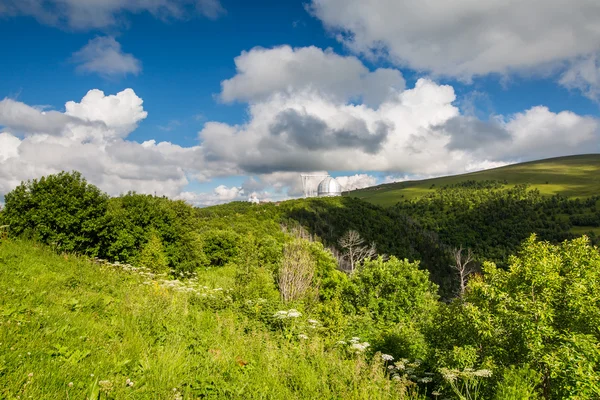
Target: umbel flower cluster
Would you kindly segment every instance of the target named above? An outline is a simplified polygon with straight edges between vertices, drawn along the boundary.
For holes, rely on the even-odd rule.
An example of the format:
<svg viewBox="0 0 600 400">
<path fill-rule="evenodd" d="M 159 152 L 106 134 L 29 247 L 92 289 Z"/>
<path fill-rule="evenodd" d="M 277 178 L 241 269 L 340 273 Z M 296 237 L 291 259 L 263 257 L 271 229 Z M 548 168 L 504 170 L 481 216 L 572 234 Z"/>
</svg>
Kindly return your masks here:
<svg viewBox="0 0 600 400">
<path fill-rule="evenodd" d="M 143 285 L 154 285 L 160 288 L 171 290 L 178 292 L 185 292 L 196 295 L 202 298 L 222 300 L 226 302 L 232 302 L 231 293 L 232 289 L 212 288 L 198 284 L 198 279 L 195 273 L 180 273 L 178 279 L 168 279 L 168 275 L 164 273 L 154 273 L 151 269 L 144 267 L 138 267 L 128 264 L 116 262 L 112 263 L 106 260 L 95 258 L 94 262 L 102 266 L 121 270 L 128 273 L 135 274 L 144 278 Z"/>
<path fill-rule="evenodd" d="M 343 348 L 344 348 L 351 353 L 355 353 L 356 354 L 360 353 L 364 353 L 369 346 L 371 345 L 367 342 L 361 342 L 359 337 L 353 337 L 348 341 L 341 340 L 335 344 Z"/>
</svg>

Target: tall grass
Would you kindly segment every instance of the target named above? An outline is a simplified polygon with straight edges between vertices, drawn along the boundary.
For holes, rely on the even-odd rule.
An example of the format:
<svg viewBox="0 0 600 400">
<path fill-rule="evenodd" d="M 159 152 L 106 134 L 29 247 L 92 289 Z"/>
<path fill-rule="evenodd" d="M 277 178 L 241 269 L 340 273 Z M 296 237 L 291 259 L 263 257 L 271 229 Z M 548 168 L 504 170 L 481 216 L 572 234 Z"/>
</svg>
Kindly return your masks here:
<svg viewBox="0 0 600 400">
<path fill-rule="evenodd" d="M 0 399 L 78 399 L 93 398 L 134 399 L 177 399 L 216 398 L 239 399 L 408 399 L 404 384 L 390 380 L 380 362 L 359 356 L 347 357 L 316 336 L 303 340 L 290 339 L 241 314 L 233 307 L 216 310 L 205 306 L 194 293 L 177 292 L 154 283 L 144 284 L 145 278 L 70 255 L 57 255 L 47 248 L 28 242 L 2 240 L 0 244 Z M 216 276 L 207 276 L 205 281 L 211 282 Z"/>
</svg>

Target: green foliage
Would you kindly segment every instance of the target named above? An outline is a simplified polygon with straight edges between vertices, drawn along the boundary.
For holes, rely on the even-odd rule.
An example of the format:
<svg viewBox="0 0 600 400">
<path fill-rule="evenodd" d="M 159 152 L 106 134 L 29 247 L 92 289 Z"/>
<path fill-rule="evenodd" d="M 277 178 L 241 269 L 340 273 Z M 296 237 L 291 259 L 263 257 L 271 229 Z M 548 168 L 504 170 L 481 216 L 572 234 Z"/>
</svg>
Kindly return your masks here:
<svg viewBox="0 0 600 400">
<path fill-rule="evenodd" d="M 108 197 L 97 188 L 89 183 L 77 172 L 61 173 L 21 183 L 18 187 L 5 195 L 5 207 L 2 212 L 3 224 L 9 225 L 11 235 L 15 236 L 24 235 L 42 243 L 51 244 L 60 251 L 78 252 L 93 255 L 99 254 L 99 236 L 103 226 Z"/>
<path fill-rule="evenodd" d="M 132 263 L 138 256 L 139 252 L 148 239 L 148 232 L 154 230 L 160 238 L 164 247 L 169 266 L 175 270 L 190 272 L 201 265 L 204 260 L 199 235 L 195 231 L 198 225 L 193 208 L 181 201 L 175 201 L 165 198 L 133 193 L 129 193 L 122 196 L 110 199 L 105 219 L 105 224 L 101 236 L 101 242 L 99 256 L 106 259 Z"/>
<path fill-rule="evenodd" d="M 527 364 L 519 368 L 512 366 L 504 371 L 503 378 L 499 384 L 496 391 L 495 400 L 534 400 L 541 399 L 538 388 L 541 383 L 541 374 L 531 368 Z"/>
<path fill-rule="evenodd" d="M 306 342 L 293 337 L 289 339 L 256 323 L 232 305 L 217 311 L 204 307 L 204 300 L 221 291 L 207 290 L 201 294 L 186 290 L 177 291 L 154 283 L 145 285 L 146 277 L 109 266 L 100 266 L 82 258 L 57 255 L 45 248 L 30 243 L 3 241 L 0 249 L 0 398 L 79 399 L 98 397 L 116 399 L 193 399 L 202 398 L 235 399 L 331 399 L 417 399 L 407 386 L 389 379 L 380 361 L 369 357 L 340 358 L 339 352 L 313 332 Z M 208 273 L 224 270 L 211 268 Z"/>
<path fill-rule="evenodd" d="M 214 266 L 218 267 L 226 265 L 229 262 L 234 260 L 239 255 L 240 251 L 239 244 L 240 236 L 234 232 L 229 230 L 211 230 L 203 235 L 202 240 L 203 246 L 202 248 L 207 260 L 209 266 Z"/>
<path fill-rule="evenodd" d="M 483 269 L 484 275 L 470 281 L 464 301 L 456 301 L 440 314 L 439 325 L 448 335 L 436 338 L 438 349 L 462 344 L 477 348 L 479 361 L 491 360 L 500 365 L 530 365 L 543 374 L 544 387 L 550 398 L 563 399 L 593 398 L 598 396 L 598 326 L 600 315 L 598 308 L 600 301 L 600 256 L 597 249 L 589 245 L 586 238 L 575 239 L 557 246 L 544 242 L 537 242 L 533 236 L 525 242 L 519 256 L 511 258 L 509 270 L 498 269 L 493 263 L 486 263 Z"/>
<path fill-rule="evenodd" d="M 409 320 L 422 320 L 432 313 L 437 305 L 436 286 L 429 281 L 427 272 L 418 268 L 418 262 L 412 263 L 407 260 L 402 260 L 392 257 L 387 261 L 380 257 L 378 259 L 365 261 L 356 273 L 352 275 L 344 292 L 344 296 L 348 305 L 357 313 L 368 313 L 374 321 L 383 324 L 392 324 Z"/>
<path fill-rule="evenodd" d="M 167 272 L 169 267 L 167 258 L 164 252 L 164 249 L 160 238 L 155 230 L 151 231 L 151 232 L 147 243 L 143 246 L 137 261 L 138 265 L 149 269 L 156 273 L 163 273 Z"/>
</svg>

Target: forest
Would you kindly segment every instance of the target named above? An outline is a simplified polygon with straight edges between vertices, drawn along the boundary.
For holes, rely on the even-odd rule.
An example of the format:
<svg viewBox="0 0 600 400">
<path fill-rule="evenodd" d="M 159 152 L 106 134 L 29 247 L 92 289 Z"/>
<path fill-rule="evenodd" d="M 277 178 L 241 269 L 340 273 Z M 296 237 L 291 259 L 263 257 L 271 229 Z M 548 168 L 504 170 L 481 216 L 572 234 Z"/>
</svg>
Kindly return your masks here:
<svg viewBox="0 0 600 400">
<path fill-rule="evenodd" d="M 76 172 L 64 172 L 25 182 L 6 195 L 0 223 L 0 398 L 126 398 L 195 399 L 199 398 L 488 399 L 600 399 L 600 259 L 595 228 L 600 226 L 599 196 L 573 200 L 559 195 L 546 196 L 524 184 L 507 187 L 502 181 L 466 181 L 437 188 L 419 198 L 403 199 L 387 209 L 350 196 L 293 200 L 261 205 L 239 202 L 198 209 L 183 202 L 134 192 L 111 198 Z"/>
</svg>

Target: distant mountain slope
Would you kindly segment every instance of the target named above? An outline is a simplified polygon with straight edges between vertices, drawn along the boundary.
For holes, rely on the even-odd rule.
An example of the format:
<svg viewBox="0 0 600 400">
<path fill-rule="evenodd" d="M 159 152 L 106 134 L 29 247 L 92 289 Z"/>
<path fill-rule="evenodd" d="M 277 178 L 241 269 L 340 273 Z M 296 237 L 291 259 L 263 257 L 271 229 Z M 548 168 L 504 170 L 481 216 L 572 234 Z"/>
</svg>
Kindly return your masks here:
<svg viewBox="0 0 600 400">
<path fill-rule="evenodd" d="M 544 195 L 560 194 L 571 198 L 582 198 L 600 194 L 600 153 L 553 158 L 511 165 L 503 167 L 466 174 L 442 177 L 416 181 L 408 181 L 381 185 L 345 193 L 348 196 L 357 197 L 372 203 L 383 206 L 392 206 L 402 199 L 410 199 L 419 197 L 430 192 L 436 188 L 471 180 L 479 181 L 488 180 L 506 181 L 508 186 L 512 185 L 526 183 L 537 189 Z"/>
</svg>

